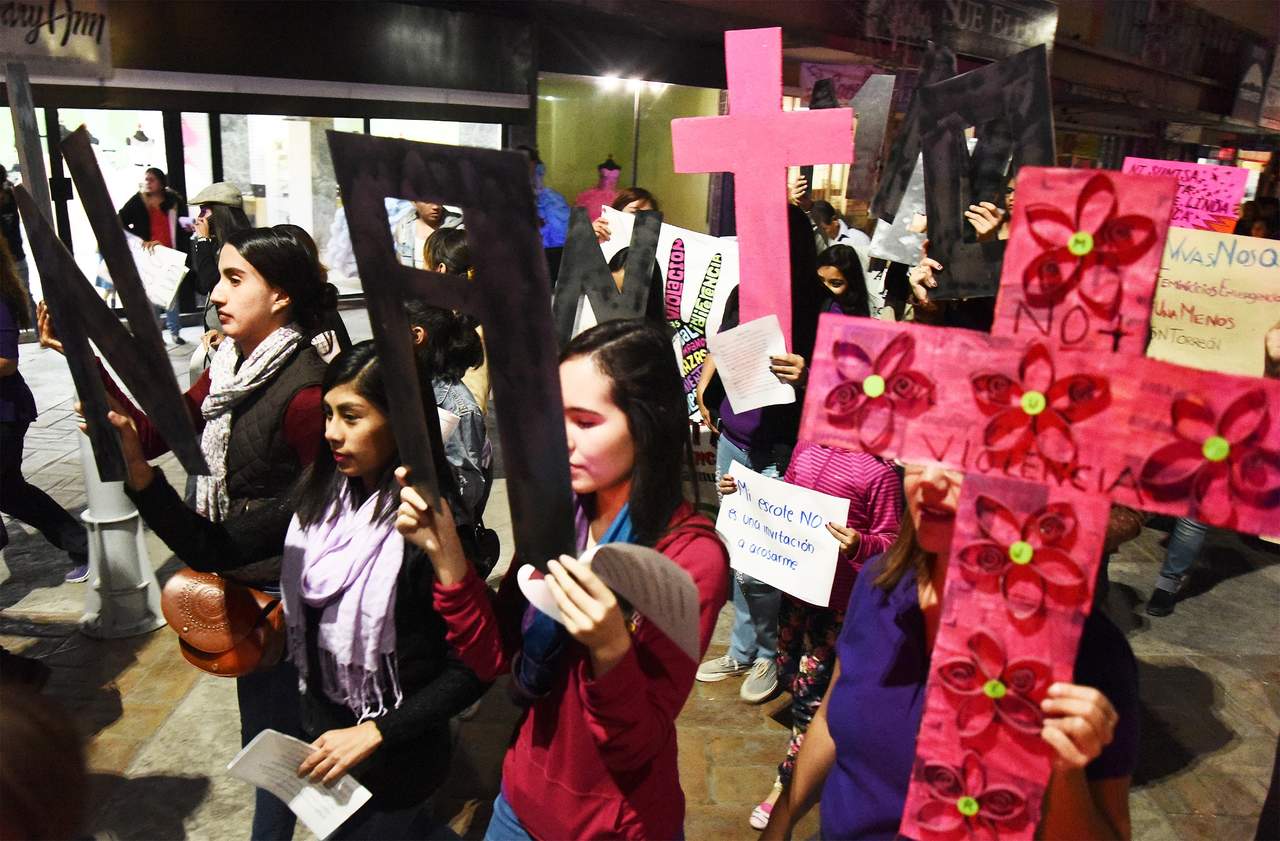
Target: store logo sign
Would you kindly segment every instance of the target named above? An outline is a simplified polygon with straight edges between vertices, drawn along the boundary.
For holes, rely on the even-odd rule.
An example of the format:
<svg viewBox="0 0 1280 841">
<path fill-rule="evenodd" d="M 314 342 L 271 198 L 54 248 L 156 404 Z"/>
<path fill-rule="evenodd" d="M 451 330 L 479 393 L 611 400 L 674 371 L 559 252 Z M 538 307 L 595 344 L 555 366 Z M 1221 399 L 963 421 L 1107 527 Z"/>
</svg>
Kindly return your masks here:
<svg viewBox="0 0 1280 841">
<path fill-rule="evenodd" d="M 0 2 L 0 53 L 9 61 L 25 62 L 32 73 L 66 73 L 104 75 L 110 71 L 110 47 L 108 18 L 106 4 L 103 0 L 48 0 L 44 2 L 20 2 Z"/>
</svg>

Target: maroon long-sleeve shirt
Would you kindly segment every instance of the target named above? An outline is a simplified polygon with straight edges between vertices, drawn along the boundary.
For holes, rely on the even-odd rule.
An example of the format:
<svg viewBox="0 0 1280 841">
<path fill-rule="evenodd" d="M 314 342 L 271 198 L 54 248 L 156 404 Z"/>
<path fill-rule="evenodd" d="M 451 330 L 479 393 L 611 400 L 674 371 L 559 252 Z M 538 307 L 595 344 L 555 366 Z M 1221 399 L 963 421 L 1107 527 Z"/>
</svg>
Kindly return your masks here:
<svg viewBox="0 0 1280 841">
<path fill-rule="evenodd" d="M 593 674 L 587 649 L 574 641 L 565 650 L 553 690 L 529 709 L 504 760 L 502 788 L 505 796 L 526 830 L 536 839 L 679 838 L 683 832 L 684 798 L 678 775 L 675 721 L 692 688 L 697 665 L 662 632 L 641 618 L 633 633 L 631 649 L 620 663 L 598 680 Z M 515 584 L 515 563 L 492 601 L 483 581 L 472 572 L 456 586 L 435 585 L 435 608 L 448 624 L 448 640 L 468 666 L 485 682 L 508 670 L 520 643 L 520 620 L 526 603 Z M 690 573 L 700 593 L 700 647 L 704 654 L 728 592 L 728 554 L 708 523 L 683 502 L 672 519 L 673 529 L 654 547 Z"/>
<path fill-rule="evenodd" d="M 303 466 L 311 465 L 324 442 L 324 420 L 321 386 L 315 385 L 300 389 L 290 401 L 283 418 L 283 433 L 285 440 Z M 144 455 L 149 461 L 171 450 L 169 445 L 142 410 L 132 403 L 99 361 L 99 371 L 108 394 L 120 402 L 134 421 L 137 428 Z M 205 421 L 199 409 L 210 390 L 210 374 L 207 368 L 183 396 L 198 431 L 203 429 Z"/>
</svg>

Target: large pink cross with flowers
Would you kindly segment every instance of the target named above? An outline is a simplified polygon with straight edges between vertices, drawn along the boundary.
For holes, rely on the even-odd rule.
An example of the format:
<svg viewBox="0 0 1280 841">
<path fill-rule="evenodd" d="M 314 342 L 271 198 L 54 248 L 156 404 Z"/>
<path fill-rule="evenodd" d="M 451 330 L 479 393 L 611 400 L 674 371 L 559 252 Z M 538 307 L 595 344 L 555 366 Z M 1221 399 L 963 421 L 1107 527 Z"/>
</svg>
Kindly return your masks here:
<svg viewBox="0 0 1280 841">
<path fill-rule="evenodd" d="M 900 832 L 911 838 L 989 837 L 1032 838 L 1051 768 L 1039 705 L 1050 682 L 1071 680 L 1080 631 L 1088 613 L 1111 503 L 1197 519 L 1251 534 L 1273 529 L 1280 516 L 1280 382 L 1185 368 L 1144 357 L 1151 303 L 1176 186 L 1171 178 L 1026 167 L 1021 173 L 992 334 L 829 315 L 820 321 L 800 435 L 801 439 L 965 472 L 914 770 Z"/>
<path fill-rule="evenodd" d="M 785 112 L 781 110 L 782 41 L 780 28 L 726 31 L 725 48 L 730 111 L 727 116 L 675 119 L 672 124 L 674 170 L 678 172 L 734 172 L 735 216 L 740 252 L 740 306 L 742 323 L 776 313 L 790 348 L 791 318 L 789 241 L 786 214 L 786 175 L 788 165 L 853 162 L 853 111 L 848 108 Z"/>
</svg>

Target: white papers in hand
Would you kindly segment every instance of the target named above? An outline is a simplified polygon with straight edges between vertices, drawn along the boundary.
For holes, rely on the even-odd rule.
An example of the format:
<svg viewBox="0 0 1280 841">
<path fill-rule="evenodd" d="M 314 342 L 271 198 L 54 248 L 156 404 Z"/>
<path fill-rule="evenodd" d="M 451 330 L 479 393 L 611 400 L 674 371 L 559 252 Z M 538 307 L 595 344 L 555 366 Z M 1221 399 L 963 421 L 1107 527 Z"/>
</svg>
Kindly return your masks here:
<svg viewBox="0 0 1280 841">
<path fill-rule="evenodd" d="M 149 251 L 143 247 L 143 240 L 137 236 L 126 232 L 126 237 L 142 283 L 151 302 L 162 307 L 168 307 L 173 299 L 179 285 L 187 271 L 186 264 L 187 256 L 182 252 L 159 244 Z"/>
<path fill-rule="evenodd" d="M 663 554 L 651 548 L 623 543 L 599 544 L 588 550 L 580 558 L 610 589 L 630 603 L 647 621 L 651 622 L 697 663 L 701 655 L 699 630 L 700 606 L 698 588 L 689 573 Z M 535 570 L 530 564 L 517 569 L 517 582 L 523 594 L 536 608 L 563 625 L 563 620 L 557 605 L 543 578 L 534 578 Z"/>
<path fill-rule="evenodd" d="M 777 316 L 772 314 L 707 337 L 707 344 L 734 412 L 741 413 L 766 406 L 795 403 L 794 387 L 780 382 L 770 370 L 770 357 L 786 354 L 785 342 Z"/>
<path fill-rule="evenodd" d="M 371 798 L 370 792 L 349 775 L 344 775 L 330 788 L 297 776 L 297 769 L 312 751 L 312 747 L 306 742 L 268 728 L 257 735 L 226 767 L 232 775 L 270 792 L 287 804 L 315 835 L 322 839 L 327 838 Z"/>
</svg>

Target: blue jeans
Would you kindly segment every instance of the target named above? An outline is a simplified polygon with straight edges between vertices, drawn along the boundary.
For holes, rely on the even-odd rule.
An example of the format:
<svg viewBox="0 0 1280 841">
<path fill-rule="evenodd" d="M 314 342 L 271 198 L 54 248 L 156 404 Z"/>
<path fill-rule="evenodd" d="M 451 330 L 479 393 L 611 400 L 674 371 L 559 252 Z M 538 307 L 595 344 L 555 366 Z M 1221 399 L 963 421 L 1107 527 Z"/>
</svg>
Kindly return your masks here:
<svg viewBox="0 0 1280 841">
<path fill-rule="evenodd" d="M 526 831 L 504 796 L 500 791 L 494 802 L 492 816 L 484 836 L 484 841 L 533 841 L 532 836 Z"/>
<path fill-rule="evenodd" d="M 484 836 L 484 841 L 535 841 L 524 828 L 503 795 L 500 791 L 493 804 L 493 814 Z M 684 841 L 684 834 L 682 830 L 680 836 L 674 841 Z"/>
<path fill-rule="evenodd" d="M 1166 557 L 1159 572 L 1155 588 L 1175 593 L 1180 589 L 1183 578 L 1194 563 L 1206 539 L 1207 527 L 1204 523 L 1184 517 L 1177 520 L 1168 543 Z"/>
<path fill-rule="evenodd" d="M 295 737 L 305 739 L 301 722 L 301 700 L 298 687 L 298 674 L 296 668 L 286 660 L 267 670 L 236 678 L 241 727 L 242 745 L 246 745 L 262 730 L 270 728 Z M 255 805 L 250 838 L 254 841 L 288 841 L 292 838 L 296 817 L 286 804 L 264 789 L 255 789 Z"/>
<path fill-rule="evenodd" d="M 774 661 L 777 655 L 778 615 L 781 604 L 781 592 L 770 585 L 734 570 L 732 584 L 732 599 L 735 610 L 729 655 L 735 662 L 750 664 L 759 659 Z M 758 473 L 771 478 L 781 478 L 790 459 L 791 445 L 782 444 L 745 452 L 722 434 L 717 446 L 716 472 L 717 482 L 729 469 L 733 462 L 738 462 Z"/>
</svg>

